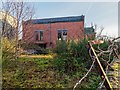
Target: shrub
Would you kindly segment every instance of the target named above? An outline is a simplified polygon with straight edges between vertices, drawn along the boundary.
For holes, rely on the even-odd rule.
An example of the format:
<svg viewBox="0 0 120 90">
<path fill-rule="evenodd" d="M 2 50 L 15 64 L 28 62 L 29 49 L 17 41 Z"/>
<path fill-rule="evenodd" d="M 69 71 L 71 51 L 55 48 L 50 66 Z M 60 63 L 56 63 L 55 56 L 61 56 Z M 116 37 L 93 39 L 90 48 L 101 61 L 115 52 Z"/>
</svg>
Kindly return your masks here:
<svg viewBox="0 0 120 90">
<path fill-rule="evenodd" d="M 61 73 L 67 74 L 71 76 L 78 77 L 82 78 L 88 70 L 90 68 L 92 61 L 89 55 L 88 48 L 86 47 L 88 44 L 88 40 L 85 39 L 77 42 L 73 40 L 70 42 L 61 41 L 57 42 L 57 46 L 56 49 L 57 56 L 54 61 L 54 65 L 55 69 L 59 71 Z M 94 69 L 88 76 L 87 79 L 86 79 L 81 83 L 80 88 L 83 89 L 87 89 L 85 88 L 92 89 L 96 89 L 99 85 L 100 78 Z M 104 43 L 99 45 L 99 47 L 103 50 L 107 50 L 109 45 L 109 42 L 104 42 Z M 93 49 L 94 47 L 97 51 L 98 49 L 98 45 L 93 45 Z M 103 57 L 107 59 L 109 58 L 107 54 L 106 56 Z M 102 64 L 103 66 L 104 64 L 105 63 L 101 62 Z M 100 61 L 101 61 L 101 57 L 99 57 Z M 113 55 L 111 58 L 112 61 L 113 57 Z M 75 74 L 78 73 L 80 74 Z"/>
<path fill-rule="evenodd" d="M 88 42 L 85 38 L 84 40 L 78 41 L 79 42 L 72 41 L 70 45 L 70 53 L 71 53 L 73 57 L 80 58 L 82 58 L 80 59 L 84 62 L 89 60 L 90 59 L 87 47 L 85 46 L 89 43 Z"/>
<path fill-rule="evenodd" d="M 10 60 L 15 58 L 15 40 L 9 40 L 5 37 L 4 39 L 3 37 L 2 48 L 2 55 L 3 61 L 6 60 Z"/>
<path fill-rule="evenodd" d="M 84 68 L 89 68 L 92 62 L 92 61 L 89 54 L 88 49 L 86 46 L 88 45 L 88 40 L 84 39 L 83 40 L 77 41 L 77 42 L 73 40 L 71 42 L 63 41 L 59 41 L 57 42 L 56 53 L 58 54 L 58 58 L 57 56 L 56 60 L 54 60 L 55 64 L 55 68 L 59 70 L 60 71 L 66 72 L 69 73 L 67 72 L 77 71 L 81 65 L 82 62 L 84 64 Z M 103 50 L 107 50 L 108 46 L 109 46 L 109 42 L 107 42 L 105 41 L 104 43 L 99 45 L 99 47 Z M 101 60 L 101 57 L 103 57 L 106 61 L 109 60 L 109 54 L 105 55 L 105 56 L 103 55 L 99 57 L 99 58 L 101 62 L 103 65 L 103 66 L 107 66 L 103 64 L 104 63 L 106 63 Z M 98 49 L 98 45 L 93 45 L 93 46 L 97 51 Z M 111 60 L 113 60 L 113 54 L 111 57 Z M 72 71 L 71 69 L 72 67 Z"/>
<path fill-rule="evenodd" d="M 55 51 L 57 54 L 63 54 L 67 52 L 68 50 L 68 42 L 63 40 L 59 41 L 58 39 L 56 46 Z"/>
<path fill-rule="evenodd" d="M 27 51 L 28 52 L 23 52 L 23 54 L 48 54 L 49 53 L 49 49 L 43 48 L 45 47 L 40 47 L 39 45 L 31 43 L 22 43 L 21 46 L 23 49 Z"/>
<path fill-rule="evenodd" d="M 56 69 L 61 72 L 69 73 L 73 73 L 79 70 L 81 66 L 81 63 L 85 63 L 86 61 L 86 65 L 84 66 L 90 65 L 90 63 L 87 64 L 88 61 L 90 61 L 90 59 L 87 48 L 86 49 L 87 42 L 88 41 L 84 39 L 84 40 L 79 41 L 77 42 L 73 40 L 71 42 L 63 41 L 58 41 L 57 43 L 56 52 L 58 55 L 56 59 L 54 60 L 54 64 Z"/>
<path fill-rule="evenodd" d="M 58 55 L 56 59 L 55 57 L 54 63 L 55 69 L 59 71 L 61 73 L 71 74 L 79 70 L 79 65 L 77 61 L 74 57 L 66 57 L 66 58 L 59 56 Z"/>
</svg>

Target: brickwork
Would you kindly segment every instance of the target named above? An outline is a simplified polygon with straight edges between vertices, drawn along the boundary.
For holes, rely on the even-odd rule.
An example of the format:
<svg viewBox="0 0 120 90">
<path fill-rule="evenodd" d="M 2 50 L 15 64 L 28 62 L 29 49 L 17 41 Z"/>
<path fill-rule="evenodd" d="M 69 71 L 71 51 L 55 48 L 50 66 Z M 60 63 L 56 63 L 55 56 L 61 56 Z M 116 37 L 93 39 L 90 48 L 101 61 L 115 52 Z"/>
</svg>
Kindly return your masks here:
<svg viewBox="0 0 120 90">
<path fill-rule="evenodd" d="M 67 30 L 67 40 L 74 39 L 80 39 L 84 38 L 84 22 L 82 21 L 78 22 L 62 22 L 56 23 L 44 24 L 40 24 L 26 25 L 22 25 L 24 26 L 23 29 L 24 27 L 23 32 L 23 40 L 26 42 L 38 43 L 39 44 L 46 43 L 47 47 L 50 47 L 50 41 L 52 45 L 52 47 L 55 47 L 56 46 L 56 42 L 58 38 L 58 30 Z M 43 30 L 43 41 L 35 41 L 34 31 L 35 32 L 37 30 Z"/>
</svg>

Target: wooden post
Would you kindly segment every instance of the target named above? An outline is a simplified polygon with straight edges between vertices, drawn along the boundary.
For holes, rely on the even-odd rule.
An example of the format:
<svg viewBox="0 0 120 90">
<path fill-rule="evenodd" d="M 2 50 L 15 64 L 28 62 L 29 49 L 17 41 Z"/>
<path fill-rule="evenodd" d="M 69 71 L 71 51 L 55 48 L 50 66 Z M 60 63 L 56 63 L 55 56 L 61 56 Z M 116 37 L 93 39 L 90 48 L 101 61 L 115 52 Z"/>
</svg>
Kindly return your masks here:
<svg viewBox="0 0 120 90">
<path fill-rule="evenodd" d="M 91 42 L 89 42 L 90 47 L 93 53 L 93 55 L 94 55 L 96 60 L 95 63 L 97 67 L 97 68 L 102 80 L 104 80 L 105 78 L 105 80 L 104 84 L 107 90 L 112 90 L 112 86 L 111 85 L 105 72 L 96 54 L 93 47 L 92 46 Z"/>
</svg>

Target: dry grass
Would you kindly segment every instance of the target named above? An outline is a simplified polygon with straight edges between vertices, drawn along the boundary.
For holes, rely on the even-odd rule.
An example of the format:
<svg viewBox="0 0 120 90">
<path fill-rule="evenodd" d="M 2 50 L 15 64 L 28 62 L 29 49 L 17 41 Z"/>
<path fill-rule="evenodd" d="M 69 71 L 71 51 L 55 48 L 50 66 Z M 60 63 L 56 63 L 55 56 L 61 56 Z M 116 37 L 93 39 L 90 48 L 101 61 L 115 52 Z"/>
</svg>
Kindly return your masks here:
<svg viewBox="0 0 120 90">
<path fill-rule="evenodd" d="M 50 59 L 54 59 L 52 58 L 56 55 L 47 54 L 49 55 L 20 55 L 20 57 L 25 58 L 43 58 Z"/>
</svg>

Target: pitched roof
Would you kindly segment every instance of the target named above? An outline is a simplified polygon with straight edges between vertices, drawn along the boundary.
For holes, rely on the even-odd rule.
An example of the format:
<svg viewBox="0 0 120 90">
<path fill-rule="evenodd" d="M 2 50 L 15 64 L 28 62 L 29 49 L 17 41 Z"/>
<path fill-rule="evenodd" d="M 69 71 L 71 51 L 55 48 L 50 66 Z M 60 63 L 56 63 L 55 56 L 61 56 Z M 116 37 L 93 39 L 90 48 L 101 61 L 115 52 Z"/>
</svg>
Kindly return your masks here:
<svg viewBox="0 0 120 90">
<path fill-rule="evenodd" d="M 52 18 L 38 19 L 32 19 L 32 23 L 35 24 L 46 24 L 51 23 L 64 22 L 75 22 L 84 21 L 84 16 L 82 15 L 80 16 L 76 16 L 64 17 Z M 29 20 L 28 19 L 28 21 L 29 21 Z"/>
<path fill-rule="evenodd" d="M 86 27 L 84 28 L 85 34 L 94 34 L 95 33 L 95 29 L 92 27 Z"/>
</svg>

